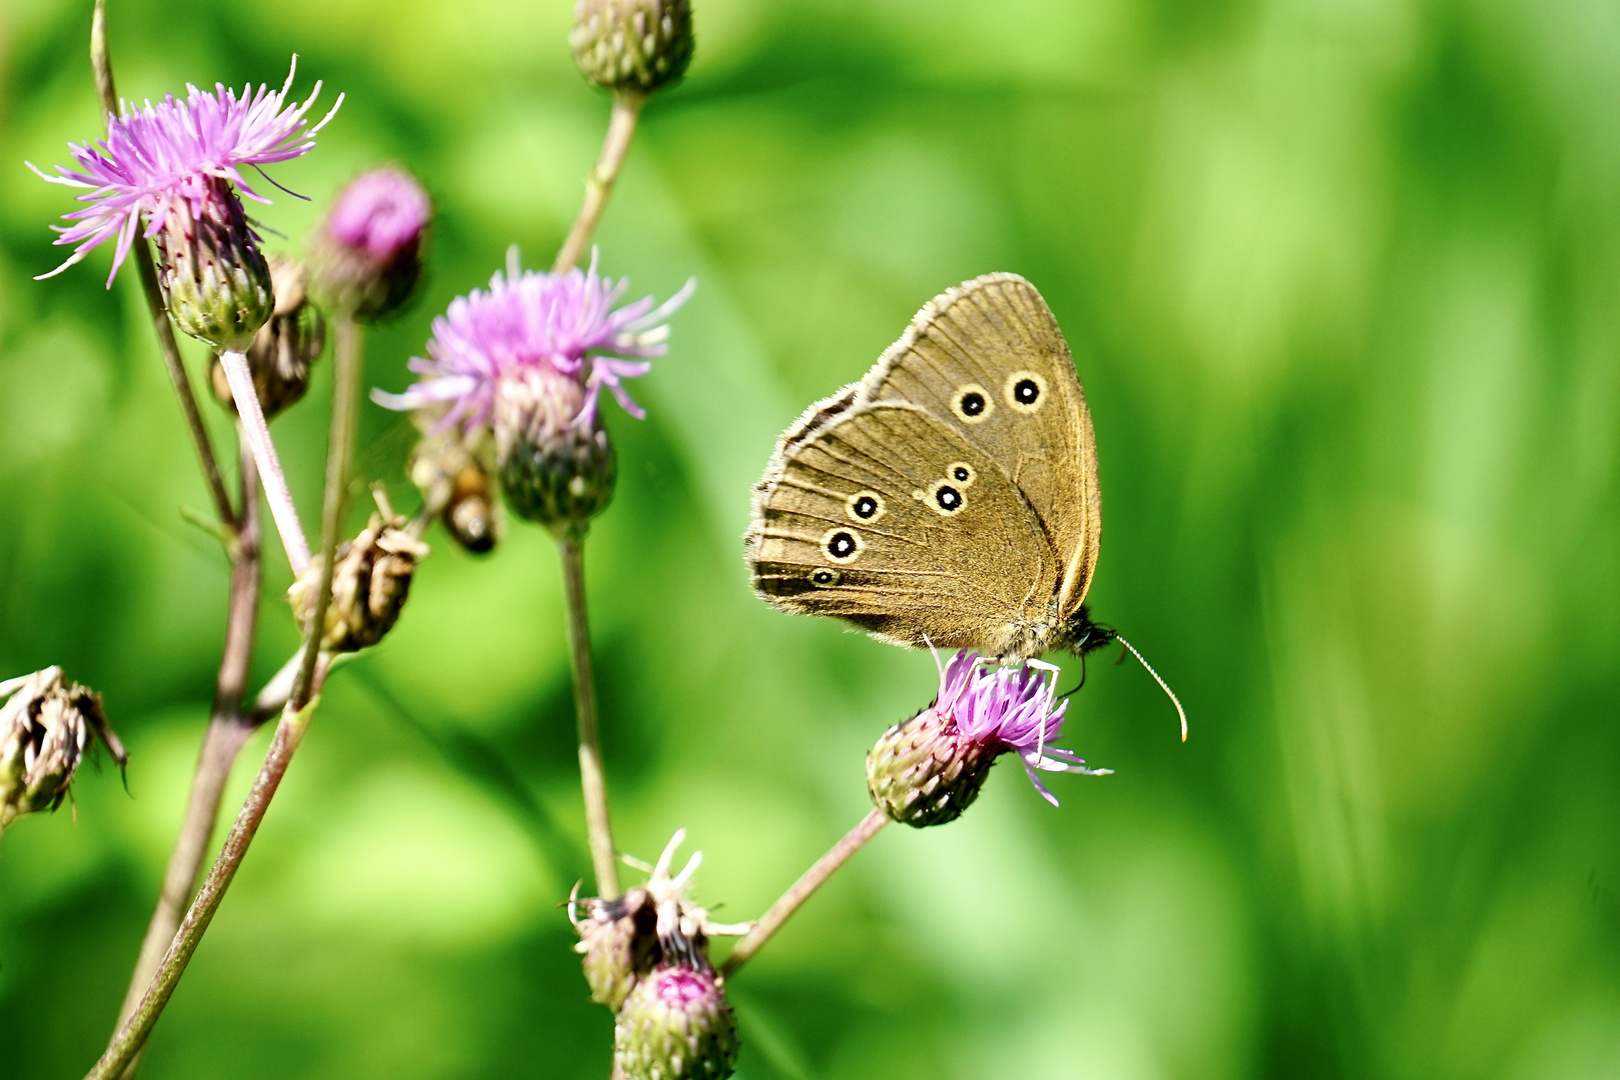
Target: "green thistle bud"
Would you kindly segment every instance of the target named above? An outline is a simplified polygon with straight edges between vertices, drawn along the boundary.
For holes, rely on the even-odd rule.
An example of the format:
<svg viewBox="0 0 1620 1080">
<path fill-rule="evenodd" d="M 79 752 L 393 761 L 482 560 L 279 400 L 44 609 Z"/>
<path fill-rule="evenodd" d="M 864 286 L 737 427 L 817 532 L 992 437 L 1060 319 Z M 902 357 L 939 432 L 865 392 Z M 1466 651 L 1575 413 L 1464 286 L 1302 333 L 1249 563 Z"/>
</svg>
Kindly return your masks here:
<svg viewBox="0 0 1620 1080">
<path fill-rule="evenodd" d="M 205 195 L 195 203 L 184 199 L 170 211 L 156 237 L 158 275 L 169 314 L 182 331 L 221 350 L 244 352 L 274 311 L 274 291 L 269 267 L 248 224 L 240 201 L 226 180 L 208 176 Z"/>
<path fill-rule="evenodd" d="M 569 40 L 578 69 L 592 84 L 610 89 L 649 93 L 682 77 L 695 51 L 689 0 L 578 0 Z"/>
<path fill-rule="evenodd" d="M 0 830 L 23 814 L 57 809 L 66 796 L 77 768 L 94 735 L 100 735 L 121 767 L 128 761 L 122 745 L 104 717 L 99 695 L 82 686 L 64 680 L 61 668 L 51 667 L 29 676 L 0 683 L 0 695 L 12 694 L 0 709 Z"/>
<path fill-rule="evenodd" d="M 615 1057 L 627 1080 L 723 1080 L 735 1071 L 739 1048 L 735 1019 L 725 996 L 721 980 L 711 971 L 675 965 L 660 967 L 638 982 L 621 1008 L 615 1028 Z"/>
<path fill-rule="evenodd" d="M 377 644 L 395 624 L 406 600 L 417 562 L 429 554 L 429 548 L 401 528 L 405 520 L 393 516 L 384 503 L 382 514 L 372 514 L 366 528 L 352 541 L 341 546 L 337 551 L 321 649 L 330 652 L 352 652 Z M 318 555 L 288 591 L 288 599 L 301 626 L 312 619 L 321 578 L 322 560 Z"/>
<path fill-rule="evenodd" d="M 893 820 L 918 828 L 948 822 L 961 815 L 980 793 L 999 748 L 962 737 L 951 718 L 931 707 L 884 733 L 870 751 L 866 762 L 869 792 L 875 805 Z"/>
<path fill-rule="evenodd" d="M 611 502 L 616 479 L 616 458 L 608 435 L 595 408 L 583 413 L 587 393 L 579 380 L 544 369 L 530 371 L 521 379 L 504 379 L 497 397 L 495 424 L 501 483 L 508 504 L 518 515 L 546 526 L 556 535 L 584 535 L 590 520 Z"/>
<path fill-rule="evenodd" d="M 282 255 L 271 255 L 268 261 L 274 288 L 274 311 L 270 320 L 259 329 L 245 355 L 264 414 L 268 419 L 301 400 L 308 390 L 312 364 L 323 352 L 325 341 L 325 323 L 319 311 L 308 300 L 303 267 L 297 261 Z M 210 364 L 210 383 L 217 399 L 234 412 L 236 404 L 217 353 Z"/>
</svg>

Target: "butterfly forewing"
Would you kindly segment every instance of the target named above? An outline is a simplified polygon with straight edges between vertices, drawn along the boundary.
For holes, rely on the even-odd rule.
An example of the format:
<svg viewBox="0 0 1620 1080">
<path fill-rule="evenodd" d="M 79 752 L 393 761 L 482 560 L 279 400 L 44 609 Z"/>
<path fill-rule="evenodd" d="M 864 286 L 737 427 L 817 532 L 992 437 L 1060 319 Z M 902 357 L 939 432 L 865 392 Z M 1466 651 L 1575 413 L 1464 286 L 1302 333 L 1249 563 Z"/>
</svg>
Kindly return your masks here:
<svg viewBox="0 0 1620 1080">
<path fill-rule="evenodd" d="M 995 462 L 1020 491 L 1050 537 L 1063 568 L 1059 609 L 1065 617 L 1077 610 L 1089 585 L 1100 545 L 1101 514 L 1094 432 L 1073 360 L 1053 315 L 1036 289 L 1016 274 L 989 274 L 947 291 L 920 311 L 903 337 L 884 354 L 862 385 L 862 398 L 870 402 L 903 401 L 921 407 Z"/>
<path fill-rule="evenodd" d="M 875 634 L 904 644 L 997 649 L 1011 626 L 1040 616 L 1048 608 L 1063 565 L 1024 495 L 994 460 L 952 428 L 916 406 L 896 401 L 838 410 L 792 440 L 758 490 L 749 550 L 756 589 L 778 606 L 791 611 L 842 617 Z"/>
</svg>

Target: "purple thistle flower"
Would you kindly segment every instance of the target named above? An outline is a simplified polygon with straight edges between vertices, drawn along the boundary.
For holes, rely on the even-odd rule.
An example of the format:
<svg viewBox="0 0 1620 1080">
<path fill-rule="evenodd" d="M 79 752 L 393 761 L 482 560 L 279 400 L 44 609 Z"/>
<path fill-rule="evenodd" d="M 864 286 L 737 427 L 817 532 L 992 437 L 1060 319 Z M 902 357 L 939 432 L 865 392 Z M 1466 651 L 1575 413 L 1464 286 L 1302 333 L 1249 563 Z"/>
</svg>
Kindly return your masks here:
<svg viewBox="0 0 1620 1080">
<path fill-rule="evenodd" d="M 412 358 L 408 368 L 423 378 L 399 395 L 373 391 L 373 400 L 389 409 L 404 410 L 449 405 L 439 427 L 460 424 L 468 430 L 490 423 L 500 385 L 504 382 L 546 382 L 560 377 L 585 388 L 572 424 L 585 429 L 595 424 L 599 392 L 605 385 L 627 412 L 640 419 L 646 415 L 625 391 L 621 380 L 647 374 L 650 359 L 667 352 L 668 317 L 688 299 L 696 285 L 693 279 L 661 306 L 651 296 L 615 309 L 629 283 L 597 275 L 595 253 L 589 268 L 556 274 L 535 271 L 519 272 L 515 266 L 492 276 L 488 291 L 476 290 L 452 301 L 444 315 L 434 320 L 426 358 Z"/>
<path fill-rule="evenodd" d="M 122 103 L 120 115 L 109 117 L 107 138 L 90 143 L 68 145 L 80 172 L 57 166 L 58 176 L 50 176 L 29 165 L 42 180 L 88 190 L 75 198 L 90 205 L 63 216 L 72 226 L 52 226 L 60 233 L 56 245 L 78 245 L 62 265 L 40 278 L 51 277 L 85 258 L 92 249 L 116 237 L 117 245 L 108 282 L 109 288 L 131 246 L 143 212 L 148 220 L 145 237 L 155 237 L 183 204 L 193 220 L 205 219 L 221 197 L 221 183 L 234 184 L 239 193 L 260 203 L 271 202 L 248 183 L 240 168 L 262 166 L 297 158 L 315 147 L 314 135 L 331 119 L 343 102 L 342 94 L 322 121 L 309 128 L 305 117 L 321 90 L 319 81 L 305 103 L 285 105 L 296 71 L 296 56 L 281 92 L 246 84 L 240 97 L 220 83 L 210 95 L 189 84 L 184 102 L 170 95 L 137 111 Z"/>
<path fill-rule="evenodd" d="M 1061 736 L 1068 700 L 1057 702 L 1055 692 L 1055 668 L 1025 664 L 1019 667 L 982 668 L 978 654 L 962 651 L 940 667 L 940 692 L 932 709 L 947 720 L 947 729 L 954 726 L 956 733 L 969 743 L 990 749 L 992 756 L 1008 752 L 1018 755 L 1034 787 L 1055 807 L 1059 802 L 1039 779 L 1038 771 L 1107 775 L 1113 770 L 1087 768 L 1083 760 L 1070 751 L 1052 746 Z"/>
</svg>

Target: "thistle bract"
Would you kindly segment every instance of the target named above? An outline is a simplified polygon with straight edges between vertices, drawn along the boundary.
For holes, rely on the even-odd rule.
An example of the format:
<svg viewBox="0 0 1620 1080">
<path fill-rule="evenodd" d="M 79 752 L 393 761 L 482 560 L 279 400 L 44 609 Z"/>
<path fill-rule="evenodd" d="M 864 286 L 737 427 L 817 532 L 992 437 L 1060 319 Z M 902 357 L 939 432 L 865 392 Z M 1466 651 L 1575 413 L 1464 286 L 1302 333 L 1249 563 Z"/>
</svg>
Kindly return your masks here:
<svg viewBox="0 0 1620 1080">
<path fill-rule="evenodd" d="M 601 426 L 599 416 L 586 425 L 577 423 L 584 388 L 571 378 L 542 370 L 504 381 L 496 402 L 495 430 L 502 489 L 513 511 L 560 534 L 583 535 L 590 520 L 609 505 L 616 482 L 616 457 L 607 431 Z"/>
<path fill-rule="evenodd" d="M 423 242 L 432 212 L 429 197 L 413 176 L 400 168 L 384 167 L 360 175 L 342 190 L 311 241 L 309 253 L 313 284 L 324 305 L 347 312 L 364 321 L 374 321 L 398 311 L 410 298 L 421 275 Z"/>
<path fill-rule="evenodd" d="M 1054 806 L 1058 801 L 1039 779 L 1039 770 L 1105 775 L 1111 770 L 1089 768 L 1072 752 L 1050 745 L 1060 738 L 1067 701 L 1056 702 L 1053 671 L 1028 664 L 1013 668 L 983 669 L 976 654 L 961 651 L 940 670 L 940 691 L 933 704 L 907 721 L 890 729 L 879 739 L 867 756 L 868 787 L 874 804 L 895 821 L 918 827 L 945 823 L 958 817 L 977 797 L 995 759 L 1006 753 L 1018 754 L 1034 787 Z"/>
<path fill-rule="evenodd" d="M 735 1019 L 718 977 L 712 972 L 676 964 L 658 968 L 637 983 L 624 1002 L 615 1027 L 615 1057 L 627 1080 L 723 1080 L 735 1071 L 739 1048 Z"/>
<path fill-rule="evenodd" d="M 312 366 L 325 347 L 325 322 L 317 309 L 308 302 L 303 266 L 288 257 L 272 255 L 268 261 L 274 289 L 274 306 L 272 316 L 254 337 L 245 354 L 259 401 L 267 419 L 297 403 L 308 391 Z M 223 369 L 216 354 L 210 365 L 210 382 L 217 399 L 226 407 L 235 410 L 234 399 Z"/>
<path fill-rule="evenodd" d="M 578 69 L 591 82 L 599 87 L 648 93 L 680 78 L 689 64 L 695 47 L 689 0 L 578 0 L 569 40 Z"/>
</svg>

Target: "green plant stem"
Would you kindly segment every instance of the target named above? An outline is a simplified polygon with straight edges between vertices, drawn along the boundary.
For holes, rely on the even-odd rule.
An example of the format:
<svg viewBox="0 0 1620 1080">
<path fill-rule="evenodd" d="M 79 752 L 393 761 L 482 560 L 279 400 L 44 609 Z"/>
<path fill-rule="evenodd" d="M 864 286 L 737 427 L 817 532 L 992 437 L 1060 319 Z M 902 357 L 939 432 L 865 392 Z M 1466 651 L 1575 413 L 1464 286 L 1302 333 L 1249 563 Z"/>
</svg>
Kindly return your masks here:
<svg viewBox="0 0 1620 1080">
<path fill-rule="evenodd" d="M 765 913 L 751 931 L 738 942 L 722 966 L 722 975 L 732 975 L 758 951 L 825 881 L 889 822 L 888 816 L 875 807 L 848 833 L 799 878 Z"/>
<path fill-rule="evenodd" d="M 357 418 L 360 376 L 360 334 L 352 318 L 345 313 L 338 318 L 335 354 L 333 408 L 323 503 L 322 544 L 322 588 L 304 634 L 303 658 L 266 758 L 223 846 L 142 998 L 85 1080 L 110 1080 L 121 1075 L 145 1044 L 230 885 L 307 730 L 319 692 L 331 667 L 331 657 L 319 651 L 331 590 L 331 570 L 341 524 Z"/>
<path fill-rule="evenodd" d="M 616 851 L 613 840 L 599 738 L 587 608 L 586 604 L 582 538 L 566 534 L 558 542 L 565 588 L 566 622 L 576 708 L 578 751 L 591 854 L 598 894 L 604 897 L 620 896 Z"/>
<path fill-rule="evenodd" d="M 206 857 L 207 845 L 216 828 L 223 793 L 236 757 L 259 723 L 243 711 L 261 595 L 260 521 L 257 471 L 245 442 L 240 442 L 240 528 L 230 549 L 232 571 L 225 638 L 216 684 L 215 698 L 184 816 L 117 1023 L 120 1028 L 134 1012 L 176 932 L 188 900 L 193 894 Z M 123 1073 L 124 1080 L 130 1080 L 139 1066 L 138 1056 Z"/>
<path fill-rule="evenodd" d="M 228 889 L 306 731 L 313 709 L 313 697 L 298 708 L 291 699 L 282 715 L 268 753 L 251 790 L 221 850 L 133 1014 L 118 1031 L 104 1055 L 86 1076 L 86 1080 L 109 1080 L 120 1075 L 142 1049 Z M 318 689 L 329 664 L 318 664 L 311 691 Z"/>
<path fill-rule="evenodd" d="M 584 203 L 554 263 L 553 272 L 560 273 L 574 267 L 583 256 L 618 177 L 634 134 L 641 108 L 647 96 L 636 91 L 618 90 L 615 94 L 608 130 L 596 165 L 588 176 Z"/>
<path fill-rule="evenodd" d="M 165 367 L 175 391 L 220 523 L 231 533 L 239 527 L 208 431 L 203 421 L 167 312 L 148 240 L 137 231 L 129 256 L 136 266 Z M 107 119 L 117 114 L 118 104 L 107 42 L 104 0 L 96 0 L 91 33 L 91 60 L 100 103 Z"/>
<path fill-rule="evenodd" d="M 362 333 L 351 312 L 339 312 L 335 320 L 334 375 L 332 410 L 324 488 L 320 556 L 320 583 L 310 624 L 305 629 L 306 641 L 319 642 L 324 633 L 326 617 L 330 602 L 336 550 L 339 542 L 347 500 L 350 467 L 357 426 L 362 367 Z M 291 693 L 291 700 L 296 701 L 308 694 L 319 650 L 307 647 Z"/>
</svg>

